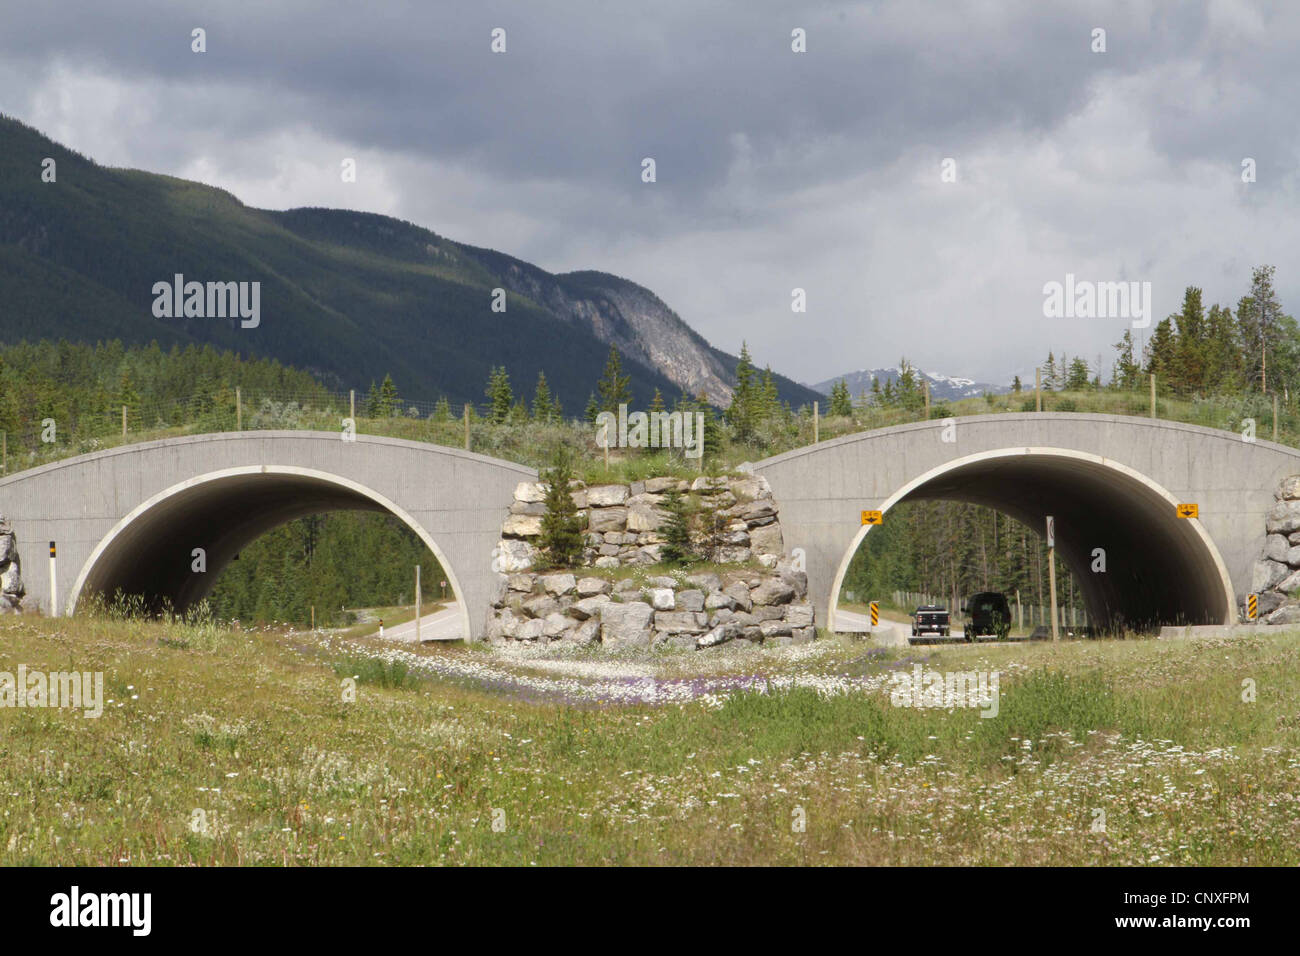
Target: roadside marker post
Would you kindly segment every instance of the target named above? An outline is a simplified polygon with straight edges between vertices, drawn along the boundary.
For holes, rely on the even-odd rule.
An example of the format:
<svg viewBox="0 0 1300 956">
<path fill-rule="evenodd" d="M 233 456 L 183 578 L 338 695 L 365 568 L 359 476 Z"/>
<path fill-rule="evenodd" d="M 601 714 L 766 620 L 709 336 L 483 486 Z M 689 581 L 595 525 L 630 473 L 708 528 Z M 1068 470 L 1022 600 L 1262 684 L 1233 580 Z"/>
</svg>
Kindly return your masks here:
<svg viewBox="0 0 1300 956">
<path fill-rule="evenodd" d="M 51 617 L 56 617 L 60 616 L 58 599 L 56 565 L 56 542 L 52 540 L 49 543 L 50 610 Z"/>
<path fill-rule="evenodd" d="M 869 603 L 870 613 L 870 623 L 872 628 L 878 627 L 879 621 L 879 609 L 878 602 L 873 601 Z"/>
<path fill-rule="evenodd" d="M 1257 594 L 1252 593 L 1247 595 L 1246 604 L 1246 615 L 1247 619 L 1252 621 L 1257 618 L 1258 598 Z"/>
</svg>

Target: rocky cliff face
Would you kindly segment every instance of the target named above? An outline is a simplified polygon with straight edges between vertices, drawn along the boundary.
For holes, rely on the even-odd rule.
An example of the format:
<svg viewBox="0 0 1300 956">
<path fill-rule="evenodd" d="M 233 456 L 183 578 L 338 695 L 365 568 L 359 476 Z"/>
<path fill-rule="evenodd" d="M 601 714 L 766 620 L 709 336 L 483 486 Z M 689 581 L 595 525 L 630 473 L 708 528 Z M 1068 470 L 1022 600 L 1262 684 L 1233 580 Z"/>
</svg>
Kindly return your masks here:
<svg viewBox="0 0 1300 956">
<path fill-rule="evenodd" d="M 585 271 L 554 275 L 530 264 L 495 252 L 463 246 L 461 250 L 476 259 L 504 282 L 508 290 L 528 297 L 560 318 L 580 327 L 603 342 L 617 347 L 625 358 L 657 370 L 690 395 L 704 394 L 713 405 L 727 408 L 732 398 L 736 357 L 714 348 L 653 293 L 636 283 L 605 273 Z M 796 407 L 822 397 L 811 389 L 778 375 L 777 384 L 782 397 Z M 670 403 L 675 396 L 664 396 Z"/>
<path fill-rule="evenodd" d="M 700 477 L 691 482 L 672 477 L 587 487 L 576 481 L 571 493 L 586 522 L 586 547 L 579 567 L 536 574 L 537 551 L 533 542 L 540 533 L 545 486 L 531 481 L 519 484 L 495 559 L 500 575 L 499 589 L 490 612 L 486 635 L 491 642 L 562 642 L 582 646 L 598 644 L 609 650 L 670 646 L 686 649 L 712 648 L 736 639 L 779 644 L 807 642 L 816 636 L 813 607 L 808 601 L 806 575 L 784 551 L 777 504 L 764 478 L 750 476 L 734 478 Z M 694 498 L 693 545 L 708 563 L 693 572 L 681 570 L 667 574 L 625 573 L 660 561 L 663 494 L 673 489 Z"/>
</svg>

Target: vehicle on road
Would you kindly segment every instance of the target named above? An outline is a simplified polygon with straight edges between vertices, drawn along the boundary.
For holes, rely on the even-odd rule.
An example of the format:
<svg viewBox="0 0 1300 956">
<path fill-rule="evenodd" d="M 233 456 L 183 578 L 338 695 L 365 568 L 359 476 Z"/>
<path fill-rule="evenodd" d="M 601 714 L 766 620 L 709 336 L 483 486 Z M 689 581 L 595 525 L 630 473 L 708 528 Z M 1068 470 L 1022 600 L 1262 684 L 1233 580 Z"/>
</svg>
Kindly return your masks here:
<svg viewBox="0 0 1300 956">
<path fill-rule="evenodd" d="M 935 634 L 945 637 L 949 636 L 950 630 L 950 614 L 945 607 L 937 605 L 923 605 L 917 607 L 912 616 L 911 634 L 913 638 L 919 637 L 925 634 Z"/>
<path fill-rule="evenodd" d="M 1004 594 L 997 592 L 980 592 L 969 598 L 964 609 L 967 616 L 965 635 L 967 641 L 971 642 L 980 636 L 994 636 L 1000 640 L 1007 639 L 1011 624 L 1011 615 L 1008 601 Z"/>
</svg>

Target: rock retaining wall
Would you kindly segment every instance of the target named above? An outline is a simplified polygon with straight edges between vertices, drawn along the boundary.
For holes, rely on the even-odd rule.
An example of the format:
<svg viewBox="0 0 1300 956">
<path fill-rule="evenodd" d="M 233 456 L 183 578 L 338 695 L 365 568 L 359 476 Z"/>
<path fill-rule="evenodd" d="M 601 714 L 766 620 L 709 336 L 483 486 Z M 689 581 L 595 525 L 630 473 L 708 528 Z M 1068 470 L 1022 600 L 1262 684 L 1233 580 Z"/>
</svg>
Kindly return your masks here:
<svg viewBox="0 0 1300 956">
<path fill-rule="evenodd" d="M 785 554 L 777 505 L 765 479 L 756 475 L 731 478 L 653 478 L 628 484 L 572 485 L 572 495 L 585 523 L 585 547 L 579 568 L 537 572 L 539 557 L 534 541 L 540 536 L 546 486 L 533 481 L 519 484 L 495 559 L 500 584 L 489 614 L 486 635 L 490 641 L 564 642 L 617 649 L 668 646 L 693 649 L 719 646 L 735 639 L 783 644 L 811 641 L 816 635 L 813 609 L 808 599 L 806 574 Z M 661 561 L 664 492 L 675 489 L 693 500 L 692 538 L 697 551 L 707 563 L 691 571 L 651 574 L 642 569 Z"/>
<path fill-rule="evenodd" d="M 1293 594 L 1300 596 L 1300 476 L 1291 476 L 1284 478 L 1274 496 L 1278 503 L 1266 515 L 1266 536 L 1262 554 L 1253 568 L 1251 590 L 1258 597 L 1257 620 L 1272 624 L 1292 624 L 1300 622 L 1300 601 Z"/>
<path fill-rule="evenodd" d="M 14 532 L 10 522 L 5 516 L 0 516 L 0 614 L 19 613 L 26 592 L 21 575 L 21 563 Z"/>
</svg>

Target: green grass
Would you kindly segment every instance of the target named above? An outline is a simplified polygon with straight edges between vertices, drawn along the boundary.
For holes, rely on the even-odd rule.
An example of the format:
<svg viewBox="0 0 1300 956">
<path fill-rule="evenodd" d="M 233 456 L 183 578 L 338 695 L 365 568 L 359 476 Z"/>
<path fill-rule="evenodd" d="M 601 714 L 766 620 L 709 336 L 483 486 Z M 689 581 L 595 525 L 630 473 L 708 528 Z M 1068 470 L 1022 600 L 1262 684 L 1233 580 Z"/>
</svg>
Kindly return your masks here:
<svg viewBox="0 0 1300 956">
<path fill-rule="evenodd" d="M 1300 864 L 1300 807 L 1293 795 L 1300 764 L 1300 652 L 1295 635 L 1225 641 L 1090 641 L 872 651 L 863 641 L 833 638 L 801 648 L 612 661 L 581 658 L 572 667 L 667 675 L 761 673 L 776 681 L 799 676 L 815 688 L 849 679 L 884 680 L 897 668 L 999 671 L 1002 695 L 996 719 L 971 709 L 917 710 L 892 706 L 885 691 L 825 695 L 807 687 L 657 706 L 564 706 L 487 684 L 433 677 L 398 656 L 312 644 L 304 634 L 248 633 L 175 623 L 78 618 L 0 621 L 0 668 L 102 670 L 110 703 L 97 721 L 66 710 L 0 708 L 0 750 L 7 782 L 0 794 L 0 864 L 606 864 L 610 863 L 935 864 Z M 534 662 L 507 663 L 479 648 L 420 648 L 417 656 L 557 680 Z M 344 679 L 356 677 L 356 701 L 344 701 Z M 1105 813 L 1105 832 L 1092 830 L 1098 812 Z M 1242 699 L 1249 679 L 1258 699 Z"/>
</svg>

